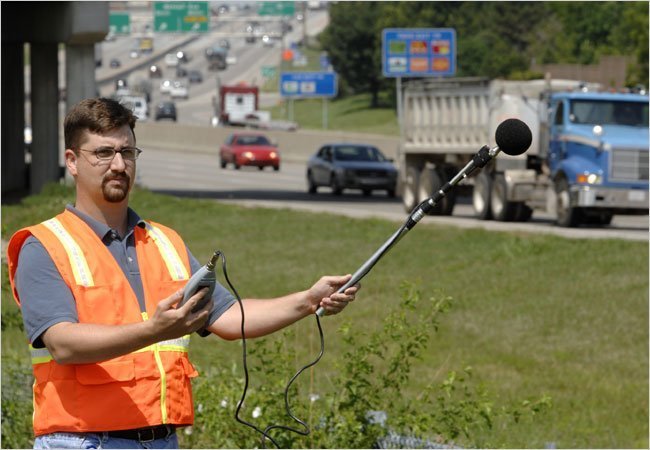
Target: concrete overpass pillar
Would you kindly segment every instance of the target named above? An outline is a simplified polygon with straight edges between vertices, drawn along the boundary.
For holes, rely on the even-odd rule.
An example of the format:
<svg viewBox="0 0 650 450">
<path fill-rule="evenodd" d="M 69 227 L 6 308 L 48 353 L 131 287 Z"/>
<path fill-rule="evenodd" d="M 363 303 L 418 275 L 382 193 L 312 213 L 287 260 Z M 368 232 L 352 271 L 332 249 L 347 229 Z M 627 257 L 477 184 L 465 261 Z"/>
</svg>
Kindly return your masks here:
<svg viewBox="0 0 650 450">
<path fill-rule="evenodd" d="M 70 44 L 66 45 L 66 84 L 67 88 L 66 107 L 66 112 L 70 110 L 73 105 L 86 98 L 97 97 L 97 89 L 95 79 L 95 60 L 94 43 L 85 43 L 83 44 Z"/>
<path fill-rule="evenodd" d="M 30 174 L 31 184 L 30 193 L 38 194 L 46 183 L 59 180 L 59 105 L 58 78 L 58 43 L 54 42 L 32 43 L 30 48 L 31 60 L 31 94 L 32 116 L 32 157 Z"/>
<path fill-rule="evenodd" d="M 26 175 L 24 136 L 25 108 L 24 97 L 24 57 L 23 44 L 16 42 L 3 42 L 1 46 L 3 63 L 1 67 L 1 87 L 2 91 L 1 102 L 2 125 L 1 142 L 1 162 L 2 192 L 22 192 L 27 188 L 28 181 Z"/>
</svg>

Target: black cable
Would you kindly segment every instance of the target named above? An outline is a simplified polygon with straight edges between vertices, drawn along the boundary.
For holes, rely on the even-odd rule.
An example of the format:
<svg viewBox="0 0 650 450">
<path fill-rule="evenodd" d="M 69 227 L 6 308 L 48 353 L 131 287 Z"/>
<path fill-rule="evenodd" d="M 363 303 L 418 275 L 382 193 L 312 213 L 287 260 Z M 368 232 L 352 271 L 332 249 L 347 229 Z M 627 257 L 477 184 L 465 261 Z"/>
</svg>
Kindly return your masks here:
<svg viewBox="0 0 650 450">
<path fill-rule="evenodd" d="M 318 363 L 324 353 L 324 336 L 319 316 L 315 314 L 320 338 L 320 350 L 319 354 L 315 360 L 301 368 L 290 380 L 287 384 L 284 394 L 285 402 L 285 406 L 287 413 L 292 419 L 300 424 L 304 429 L 304 431 L 282 425 L 269 425 L 264 431 L 264 435 L 261 442 L 262 448 L 265 448 L 264 438 L 268 437 L 268 432 L 274 429 L 282 429 L 306 436 L 310 434 L 310 428 L 306 423 L 292 414 L 289 404 L 288 395 L 289 390 L 292 384 L 302 372 Z"/>
<path fill-rule="evenodd" d="M 319 354 L 315 360 L 304 366 L 291 378 L 284 391 L 285 407 L 288 415 L 302 426 L 304 430 L 300 430 L 283 425 L 269 425 L 264 431 L 253 424 L 244 420 L 239 417 L 239 413 L 246 396 L 249 383 L 249 375 L 247 365 L 247 350 L 244 323 L 245 325 L 245 319 L 243 303 L 236 289 L 230 281 L 227 272 L 227 266 L 225 254 L 219 250 L 215 253 L 222 258 L 222 271 L 228 285 L 234 294 L 240 307 L 241 315 L 242 356 L 245 381 L 242 396 L 237 406 L 235 414 L 235 418 L 238 422 L 251 428 L 262 435 L 261 442 L 262 448 L 266 448 L 265 445 L 266 439 L 270 440 L 276 448 L 280 448 L 279 444 L 267 433 L 274 429 L 282 429 L 296 433 L 305 436 L 310 433 L 310 429 L 306 423 L 294 415 L 291 411 L 288 397 L 290 388 L 292 384 L 302 372 L 319 362 L 324 352 L 324 336 L 319 316 L 315 314 L 318 327 L 321 347 Z"/>
<path fill-rule="evenodd" d="M 242 344 L 243 366 L 245 378 L 244 386 L 241 398 L 237 406 L 235 414 L 235 419 L 239 422 L 262 434 L 263 438 L 267 438 L 279 449 L 280 447 L 276 441 L 274 440 L 263 431 L 253 424 L 244 420 L 239 417 L 239 413 L 245 399 L 249 383 L 249 375 L 247 365 L 247 355 L 245 331 L 244 327 L 245 319 L 243 303 L 237 291 L 229 279 L 227 272 L 226 261 L 225 254 L 219 250 L 216 252 L 222 259 L 222 271 L 227 283 L 233 292 L 239 304 L 241 312 L 241 330 Z"/>
</svg>

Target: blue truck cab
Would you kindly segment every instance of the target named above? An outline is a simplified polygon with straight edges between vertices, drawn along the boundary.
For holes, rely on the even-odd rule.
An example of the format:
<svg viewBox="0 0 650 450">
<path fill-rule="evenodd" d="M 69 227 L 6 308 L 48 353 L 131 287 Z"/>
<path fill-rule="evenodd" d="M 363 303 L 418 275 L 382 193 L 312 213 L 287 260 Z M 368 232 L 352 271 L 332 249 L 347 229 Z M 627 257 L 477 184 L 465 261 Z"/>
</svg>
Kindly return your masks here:
<svg viewBox="0 0 650 450">
<path fill-rule="evenodd" d="M 547 164 L 556 194 L 557 223 L 562 226 L 575 226 L 582 223 L 609 224 L 614 214 L 648 214 L 649 129 L 648 96 L 639 94 L 578 91 L 555 93 L 549 97 L 549 124 Z"/>
</svg>

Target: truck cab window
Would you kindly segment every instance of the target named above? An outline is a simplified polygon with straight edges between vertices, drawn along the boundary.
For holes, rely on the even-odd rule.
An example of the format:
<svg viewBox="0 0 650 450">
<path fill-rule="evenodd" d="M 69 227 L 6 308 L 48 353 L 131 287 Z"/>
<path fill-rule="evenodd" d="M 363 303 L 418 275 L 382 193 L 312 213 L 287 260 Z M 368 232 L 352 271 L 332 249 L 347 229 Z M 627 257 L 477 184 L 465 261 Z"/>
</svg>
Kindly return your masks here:
<svg viewBox="0 0 650 450">
<path fill-rule="evenodd" d="M 564 105 L 562 102 L 558 102 L 556 110 L 555 112 L 554 123 L 556 125 L 562 125 L 563 123 L 563 115 Z"/>
<path fill-rule="evenodd" d="M 572 122 L 581 124 L 600 125 L 612 125 L 639 126 L 648 127 L 648 102 L 612 100 L 572 100 L 570 108 Z"/>
</svg>

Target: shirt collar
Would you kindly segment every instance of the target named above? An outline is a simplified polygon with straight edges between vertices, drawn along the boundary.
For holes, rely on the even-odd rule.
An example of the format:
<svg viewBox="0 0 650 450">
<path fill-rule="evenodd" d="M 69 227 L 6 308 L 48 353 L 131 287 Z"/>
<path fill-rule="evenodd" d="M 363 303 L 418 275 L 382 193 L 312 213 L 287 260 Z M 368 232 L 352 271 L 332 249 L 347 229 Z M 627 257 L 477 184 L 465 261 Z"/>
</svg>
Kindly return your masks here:
<svg viewBox="0 0 650 450">
<path fill-rule="evenodd" d="M 111 234 L 113 230 L 106 224 L 101 222 L 78 210 L 71 204 L 66 205 L 66 209 L 84 221 L 102 241 L 106 236 Z M 135 226 L 143 228 L 145 227 L 145 223 L 136 212 L 129 207 L 127 210 L 127 232 L 123 239 L 130 234 Z"/>
</svg>

